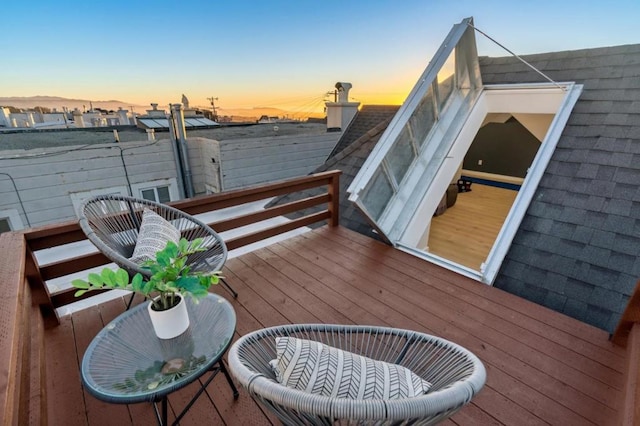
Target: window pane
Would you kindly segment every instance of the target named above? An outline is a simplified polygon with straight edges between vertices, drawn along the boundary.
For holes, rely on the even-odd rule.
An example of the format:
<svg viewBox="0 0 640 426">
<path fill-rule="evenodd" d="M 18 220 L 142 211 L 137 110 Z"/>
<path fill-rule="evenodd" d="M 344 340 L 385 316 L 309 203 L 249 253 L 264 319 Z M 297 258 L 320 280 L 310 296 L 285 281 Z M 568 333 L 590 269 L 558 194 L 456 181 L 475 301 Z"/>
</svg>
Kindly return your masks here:
<svg viewBox="0 0 640 426">
<path fill-rule="evenodd" d="M 0 234 L 6 232 L 10 232 L 11 230 L 8 219 L 3 218 L 1 219 L 0 220 Z"/>
<path fill-rule="evenodd" d="M 435 121 L 434 103 L 432 86 L 429 86 L 429 89 L 416 108 L 409 120 L 409 124 L 411 128 L 414 139 L 418 146 L 422 146 L 428 135 Z"/>
<path fill-rule="evenodd" d="M 415 155 L 411 141 L 411 137 L 408 126 L 405 126 L 397 138 L 386 159 L 397 184 L 399 185 L 406 173 L 415 156 Z"/>
<path fill-rule="evenodd" d="M 464 49 L 456 48 L 456 53 L 457 69 L 456 74 L 458 90 L 460 90 L 464 97 L 468 93 L 472 86 L 470 78 L 470 73 L 469 68 L 471 65 L 467 59 L 464 54 Z"/>
<path fill-rule="evenodd" d="M 454 89 L 455 77 L 454 79 L 455 67 L 455 58 L 456 48 L 449 56 L 437 75 L 438 95 L 438 108 L 441 113 L 444 107 L 444 106 L 451 95 Z"/>
<path fill-rule="evenodd" d="M 158 187 L 157 189 L 158 201 L 161 203 L 165 203 L 170 202 L 169 187 L 167 186 L 163 186 L 165 187 Z"/>
<path fill-rule="evenodd" d="M 374 220 L 378 220 L 392 196 L 394 192 L 392 186 L 384 172 L 379 167 L 373 178 L 370 182 L 362 199 L 368 213 Z"/>
<path fill-rule="evenodd" d="M 155 195 L 155 193 L 153 189 L 146 189 L 141 191 L 142 197 L 143 198 L 147 200 L 153 201 L 157 201 Z"/>
</svg>

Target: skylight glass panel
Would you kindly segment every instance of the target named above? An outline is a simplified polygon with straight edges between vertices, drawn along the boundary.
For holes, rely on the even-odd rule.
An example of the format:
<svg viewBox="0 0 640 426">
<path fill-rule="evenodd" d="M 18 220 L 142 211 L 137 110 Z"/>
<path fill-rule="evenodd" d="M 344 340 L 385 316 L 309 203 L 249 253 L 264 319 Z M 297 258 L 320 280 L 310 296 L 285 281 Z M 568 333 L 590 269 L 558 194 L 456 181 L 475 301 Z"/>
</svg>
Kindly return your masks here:
<svg viewBox="0 0 640 426">
<path fill-rule="evenodd" d="M 420 103 L 415 110 L 412 116 L 409 120 L 409 124 L 411 128 L 413 137 L 419 147 L 424 143 L 435 121 L 435 107 L 432 86 L 429 86 L 428 90 L 420 101 Z"/>
<path fill-rule="evenodd" d="M 387 160 L 390 169 L 397 185 L 401 183 L 408 169 L 415 157 L 415 154 L 412 139 L 408 125 L 406 125 L 396 140 L 391 150 Z"/>
<path fill-rule="evenodd" d="M 349 188 L 350 197 L 389 242 L 397 241 L 422 198 L 431 185 L 431 181 L 441 166 L 466 118 L 482 88 L 477 58 L 474 29 L 469 25 L 473 21 L 469 18 L 454 26 L 401 108 L 394 118 Z"/>
<path fill-rule="evenodd" d="M 456 48 L 448 57 L 444 65 L 437 74 L 436 82 L 438 105 L 438 110 L 442 111 L 453 92 L 455 87 L 455 74 L 456 66 L 455 59 L 457 50 Z"/>
<path fill-rule="evenodd" d="M 375 220 L 379 218 L 386 205 L 394 193 L 391 183 L 383 170 L 378 170 L 373 179 L 373 184 L 368 187 L 368 192 L 369 192 L 365 198 L 365 204 L 367 209 Z"/>
</svg>

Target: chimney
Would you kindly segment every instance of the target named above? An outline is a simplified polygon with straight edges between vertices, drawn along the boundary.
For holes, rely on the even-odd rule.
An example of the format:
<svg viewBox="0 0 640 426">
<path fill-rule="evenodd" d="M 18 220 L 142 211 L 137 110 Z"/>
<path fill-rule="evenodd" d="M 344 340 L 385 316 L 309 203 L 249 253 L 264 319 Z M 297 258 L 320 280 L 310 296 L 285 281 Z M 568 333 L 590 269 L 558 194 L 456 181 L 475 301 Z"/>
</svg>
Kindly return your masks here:
<svg viewBox="0 0 640 426">
<path fill-rule="evenodd" d="M 150 118 L 166 118 L 166 114 L 164 110 L 158 110 L 158 103 L 151 103 L 152 110 L 146 110 L 147 112 L 147 116 Z"/>
<path fill-rule="evenodd" d="M 349 90 L 352 88 L 352 83 L 339 82 L 335 84 L 337 98 L 335 102 L 326 102 L 327 122 L 327 132 L 338 131 L 344 131 L 348 126 L 354 117 L 358 110 L 359 102 L 349 102 L 348 97 Z"/>
<path fill-rule="evenodd" d="M 128 125 L 130 124 L 129 120 L 127 116 L 128 110 L 125 110 L 121 107 L 120 106 L 117 112 L 117 113 L 119 120 L 119 124 L 122 125 Z"/>
<path fill-rule="evenodd" d="M 73 117 L 76 129 L 77 128 L 83 128 L 85 127 L 84 118 L 82 114 L 78 109 L 79 108 L 75 108 L 73 112 Z"/>
<path fill-rule="evenodd" d="M 10 113 L 9 109 L 4 107 L 0 107 L 0 125 L 2 125 L 6 127 L 15 127 L 12 124 L 10 117 Z"/>
</svg>

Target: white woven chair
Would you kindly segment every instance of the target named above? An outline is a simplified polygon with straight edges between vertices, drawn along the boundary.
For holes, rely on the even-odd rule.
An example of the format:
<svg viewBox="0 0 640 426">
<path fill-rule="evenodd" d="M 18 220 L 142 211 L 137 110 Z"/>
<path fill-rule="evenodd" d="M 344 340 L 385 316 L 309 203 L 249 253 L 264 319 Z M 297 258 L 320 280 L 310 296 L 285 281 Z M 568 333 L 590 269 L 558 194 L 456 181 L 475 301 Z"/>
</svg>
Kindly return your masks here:
<svg viewBox="0 0 640 426">
<path fill-rule="evenodd" d="M 285 425 L 377 424 L 392 424 L 432 425 L 452 415 L 472 399 L 484 385 L 486 378 L 486 371 L 480 360 L 468 350 L 446 340 L 419 332 L 383 327 L 310 324 L 306 325 L 286 325 L 259 330 L 243 336 L 231 347 L 228 359 L 231 372 L 252 397 L 275 413 Z M 312 340 L 378 360 L 402 365 L 432 384 L 430 391 L 423 396 L 392 400 L 360 400 L 320 396 L 287 387 L 277 382 L 269 361 L 276 358 L 275 340 L 276 336 L 289 336 Z"/>
</svg>

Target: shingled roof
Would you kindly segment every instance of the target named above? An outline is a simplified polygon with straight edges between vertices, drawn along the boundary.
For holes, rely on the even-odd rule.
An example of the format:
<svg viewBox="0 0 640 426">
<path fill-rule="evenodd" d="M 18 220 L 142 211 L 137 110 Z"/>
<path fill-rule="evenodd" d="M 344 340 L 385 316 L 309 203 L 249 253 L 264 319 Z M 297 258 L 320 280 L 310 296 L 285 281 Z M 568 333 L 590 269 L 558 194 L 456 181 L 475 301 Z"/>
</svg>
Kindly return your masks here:
<svg viewBox="0 0 640 426">
<path fill-rule="evenodd" d="M 523 58 L 556 81 L 574 81 L 584 85 L 584 89 L 574 109 L 497 277 L 495 286 L 609 331 L 613 330 L 640 274 L 640 45 L 621 46 L 531 55 Z M 515 58 L 483 58 L 479 59 L 484 84 L 539 82 L 541 77 Z"/>
<path fill-rule="evenodd" d="M 573 81 L 584 85 L 584 90 L 576 105 L 495 281 L 495 286 L 606 330 L 613 331 L 640 274 L 640 44 L 522 56 L 526 60 L 556 81 Z M 335 155 L 316 171 L 339 169 L 343 171 L 341 179 L 341 225 L 370 236 L 375 236 L 366 220 L 347 199 L 346 190 L 390 121 L 385 119 L 366 131 L 358 125 L 349 136 L 354 142 L 340 141 Z M 514 57 L 482 58 L 480 62 L 483 83 L 490 84 L 542 82 L 542 77 Z"/>
<path fill-rule="evenodd" d="M 388 105 L 363 105 L 349 125 L 338 143 L 328 157 L 329 159 L 342 151 L 367 132 L 384 121 L 388 121 L 395 115 L 400 106 Z"/>
<path fill-rule="evenodd" d="M 368 105 L 361 108 L 348 128 L 342 136 L 336 147 L 342 146 L 341 151 L 334 150 L 327 161 L 313 172 L 316 173 L 329 170 L 339 170 L 343 172 L 340 178 L 340 225 L 373 238 L 379 239 L 377 235 L 360 211 L 348 199 L 347 189 L 381 136 L 400 106 Z M 318 195 L 323 190 L 319 189 L 311 189 L 299 193 L 289 194 L 275 200 L 271 204 L 280 204 L 312 196 Z M 310 209 L 294 214 L 292 218 L 312 212 L 319 209 Z M 351 141 L 347 144 L 344 140 Z"/>
</svg>

